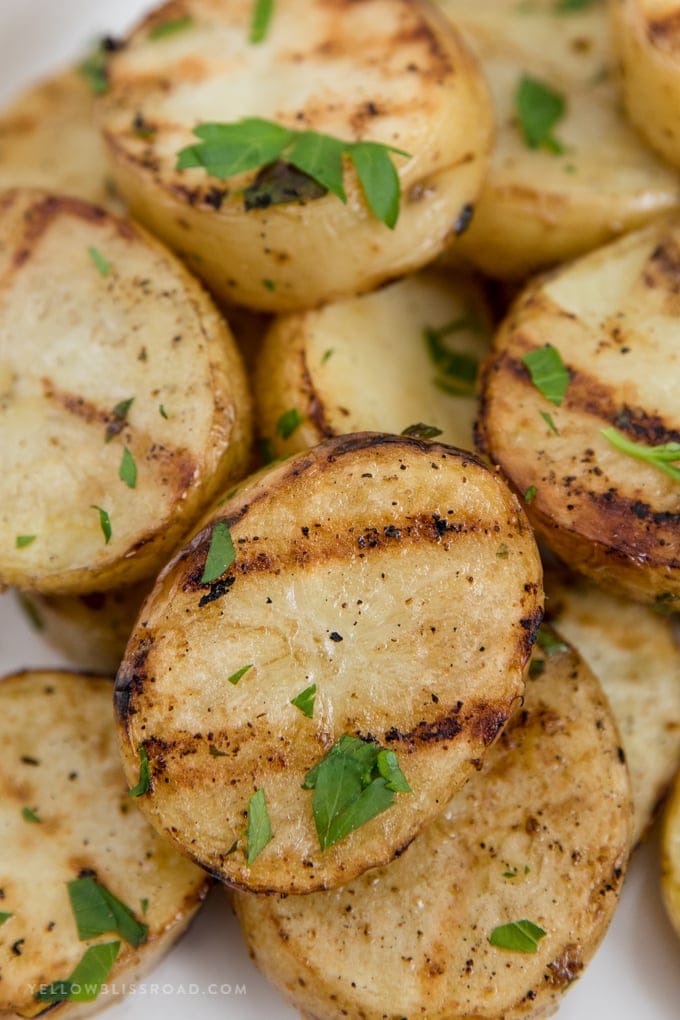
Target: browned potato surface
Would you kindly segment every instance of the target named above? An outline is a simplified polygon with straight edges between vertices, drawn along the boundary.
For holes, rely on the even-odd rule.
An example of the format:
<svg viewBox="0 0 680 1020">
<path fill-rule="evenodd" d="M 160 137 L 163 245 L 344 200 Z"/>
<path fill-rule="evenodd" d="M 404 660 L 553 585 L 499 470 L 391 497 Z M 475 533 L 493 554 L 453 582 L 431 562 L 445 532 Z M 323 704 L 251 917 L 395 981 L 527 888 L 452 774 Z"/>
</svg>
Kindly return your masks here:
<svg viewBox="0 0 680 1020">
<path fill-rule="evenodd" d="M 254 382 L 257 427 L 275 455 L 282 456 L 307 448 L 332 435 L 368 430 L 398 432 L 421 422 L 441 430 L 441 441 L 467 449 L 473 448 L 473 424 L 477 412 L 476 379 L 477 364 L 488 351 L 492 329 L 489 305 L 477 279 L 427 269 L 372 293 L 330 304 L 316 310 L 277 317 L 268 331 L 257 359 Z"/>
<path fill-rule="evenodd" d="M 570 983 L 579 976 L 602 939 L 617 902 L 630 845 L 631 804 L 628 776 L 614 721 L 598 682 L 575 652 L 567 650 L 533 660 L 544 663 L 544 672 L 528 680 L 524 704 L 489 751 L 481 768 L 432 825 L 416 839 L 399 860 L 332 891 L 302 897 L 268 898 L 237 892 L 234 903 L 255 962 L 293 1004 L 318 1020 L 336 1020 L 343 1016 L 375 1020 L 422 1016 L 432 1020 L 505 1020 L 551 1016 Z M 535 952 L 516 952 L 490 944 L 490 936 L 499 926 L 529 921 L 545 934 L 536 938 Z"/>
<path fill-rule="evenodd" d="M 103 101 L 102 121 L 118 185 L 136 217 L 177 251 L 219 298 L 269 311 L 299 310 L 367 290 L 431 261 L 466 224 L 486 168 L 493 118 L 485 83 L 473 58 L 444 16 L 427 0 L 339 0 L 278 0 L 264 40 L 250 43 L 252 0 L 172 0 L 151 12 L 129 35 L 110 61 L 110 89 Z M 224 180 L 198 169 L 176 170 L 178 151 L 197 142 L 192 130 L 201 123 L 232 123 L 252 116 L 292 128 L 323 133 L 346 142 L 367 141 L 390 145 L 409 155 L 393 155 L 402 197 L 398 222 L 392 230 L 374 216 L 348 159 L 344 168 L 345 204 L 331 192 L 316 198 L 283 168 L 281 181 L 294 200 L 245 210 L 242 190 L 252 184 L 260 167 Z M 159 26 L 180 21 L 182 30 L 158 37 Z"/>
<path fill-rule="evenodd" d="M 88 949 L 98 943 L 121 942 L 103 994 L 92 1003 L 64 1002 L 51 1007 L 49 1016 L 82 1017 L 100 1009 L 155 965 L 186 928 L 207 893 L 209 881 L 205 873 L 183 857 L 151 828 L 128 795 L 111 722 L 112 683 L 108 679 L 59 671 L 40 671 L 17 674 L 0 681 L 0 829 L 3 847 L 0 856 L 1 922 L 0 927 L 0 1016 L 32 1016 L 46 1009 L 34 1000 L 40 987 L 68 978 Z M 90 876 L 100 883 L 148 927 L 147 939 L 136 947 L 114 931 L 80 941 L 66 883 Z"/>
<path fill-rule="evenodd" d="M 241 487 L 161 575 L 142 611 L 117 679 L 116 700 L 125 772 L 136 783 L 143 749 L 150 763 L 151 789 L 139 800 L 150 821 L 214 874 L 234 886 L 260 891 L 303 892 L 334 886 L 400 853 L 473 771 L 523 693 L 523 671 L 542 611 L 541 567 L 534 539 L 520 506 L 502 482 L 473 456 L 438 443 L 382 434 L 364 433 L 330 440 L 259 475 Z M 344 735 L 394 752 L 412 792 L 396 792 L 391 806 L 322 850 L 314 818 L 312 789 L 301 789 L 306 776 Z M 271 837 L 253 853 L 252 797 L 264 798 Z M 202 580 L 226 531 L 234 546 L 235 560 L 225 554 Z M 314 686 L 312 710 L 304 713 L 292 700 Z"/>
<path fill-rule="evenodd" d="M 539 535 L 569 565 L 607 587 L 640 601 L 671 603 L 680 596 L 680 483 L 655 463 L 639 459 L 659 447 L 680 442 L 680 349 L 677 342 L 677 292 L 680 275 L 680 220 L 669 217 L 532 282 L 522 293 L 497 334 L 494 355 L 487 365 L 482 390 L 480 442 L 526 500 L 527 511 Z M 559 405 L 547 398 L 533 382 L 523 358 L 547 345 L 557 351 L 568 374 L 566 393 Z M 637 443 L 636 457 L 613 445 L 601 432 L 614 427 L 620 442 Z"/>
<path fill-rule="evenodd" d="M 221 486 L 243 473 L 249 455 L 250 407 L 243 366 L 228 328 L 203 290 L 171 253 L 141 229 L 80 200 L 28 188 L 0 192 L 0 428 L 3 438 L 3 468 L 0 478 L 0 583 L 42 593 L 77 594 L 129 585 L 157 571 Z"/>
</svg>

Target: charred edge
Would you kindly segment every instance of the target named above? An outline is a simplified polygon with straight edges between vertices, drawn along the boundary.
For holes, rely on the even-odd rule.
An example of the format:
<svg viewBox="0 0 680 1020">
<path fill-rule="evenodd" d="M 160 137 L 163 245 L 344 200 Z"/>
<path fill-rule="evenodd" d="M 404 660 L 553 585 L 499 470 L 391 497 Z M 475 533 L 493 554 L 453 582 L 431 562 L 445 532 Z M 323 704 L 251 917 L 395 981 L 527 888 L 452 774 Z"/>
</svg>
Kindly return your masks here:
<svg viewBox="0 0 680 1020">
<path fill-rule="evenodd" d="M 524 660 L 528 660 L 535 642 L 538 631 L 543 619 L 544 614 L 542 607 L 537 607 L 529 616 L 520 619 L 520 625 L 523 631 L 522 638 L 522 649 Z"/>
<path fill-rule="evenodd" d="M 236 579 L 234 575 L 230 575 L 225 578 L 221 578 L 211 584 L 208 592 L 201 597 L 198 604 L 200 608 L 213 602 L 227 594 L 234 583 Z"/>
<path fill-rule="evenodd" d="M 629 434 L 637 440 L 641 440 L 650 445 L 658 445 L 669 442 L 680 442 L 680 430 L 668 428 L 658 415 L 650 415 L 642 409 L 633 409 L 625 405 L 614 416 L 612 420 L 614 425 L 621 431 Z"/>
<path fill-rule="evenodd" d="M 676 10 L 664 17 L 654 19 L 649 21 L 647 27 L 647 34 L 648 38 L 653 45 L 659 46 L 665 49 L 672 48 L 676 45 L 676 40 L 680 32 L 680 11 Z"/>
<path fill-rule="evenodd" d="M 665 545 L 660 548 L 658 529 L 664 529 L 674 535 L 680 525 L 680 513 L 665 511 L 653 511 L 651 507 L 642 501 L 631 499 L 620 494 L 614 486 L 603 492 L 587 491 L 586 496 L 607 518 L 610 523 L 608 533 L 614 537 L 616 544 L 611 546 L 612 550 L 627 556 L 641 557 L 666 563 L 672 566 L 680 566 L 680 557 L 672 555 L 673 548 L 677 548 L 677 542 L 666 540 Z M 660 552 L 665 552 L 667 556 L 660 557 Z"/>
<path fill-rule="evenodd" d="M 680 291 L 680 247 L 669 238 L 663 243 L 659 244 L 652 253 L 643 274 L 643 279 L 646 286 L 652 289 L 662 285 L 664 290 L 676 294 Z M 680 27 L 680 20 L 677 26 Z"/>
<path fill-rule="evenodd" d="M 13 263 L 16 268 L 22 266 L 30 257 L 34 247 L 59 215 L 66 214 L 96 225 L 107 223 L 111 224 L 119 235 L 126 239 L 132 239 L 138 236 L 134 228 L 123 220 L 112 215 L 105 210 L 75 197 L 65 196 L 46 195 L 28 207 L 24 214 L 24 234 L 21 244 L 14 253 Z"/>
<path fill-rule="evenodd" d="M 306 356 L 304 346 L 300 352 L 301 358 L 302 390 L 307 394 L 307 416 L 316 428 L 321 438 L 330 438 L 336 434 L 327 419 L 324 405 L 313 383 Z"/>
<path fill-rule="evenodd" d="M 432 741 L 440 741 L 453 739 L 463 730 L 463 724 L 458 720 L 464 704 L 459 700 L 446 715 L 437 718 L 429 722 L 422 720 L 411 730 L 404 733 L 396 727 L 392 727 L 384 733 L 384 741 L 388 743 L 426 744 Z"/>
<path fill-rule="evenodd" d="M 96 423 L 106 426 L 110 419 L 110 412 L 98 407 L 93 403 L 82 396 L 57 389 L 49 379 L 42 377 L 41 382 L 45 399 L 51 401 L 60 406 L 69 413 L 89 424 Z"/>
<path fill-rule="evenodd" d="M 547 965 L 546 981 L 552 986 L 558 988 L 564 987 L 572 983 L 582 971 L 584 967 L 579 948 L 576 944 L 567 944 L 559 955 Z"/>
<path fill-rule="evenodd" d="M 466 721 L 474 738 L 487 747 L 494 741 L 507 722 L 510 713 L 506 709 L 501 710 L 489 704 L 481 704 L 474 715 Z"/>
<path fill-rule="evenodd" d="M 167 770 L 167 755 L 175 749 L 177 742 L 171 741 L 165 741 L 157 737 L 144 738 L 144 747 L 146 751 L 151 771 L 152 779 Z"/>
<path fill-rule="evenodd" d="M 140 641 L 135 652 L 123 662 L 117 674 L 114 690 L 114 712 L 121 725 L 126 726 L 130 717 L 137 712 L 132 703 L 134 696 L 141 694 L 147 677 L 146 661 L 155 641 L 154 636 L 147 636 Z"/>
</svg>

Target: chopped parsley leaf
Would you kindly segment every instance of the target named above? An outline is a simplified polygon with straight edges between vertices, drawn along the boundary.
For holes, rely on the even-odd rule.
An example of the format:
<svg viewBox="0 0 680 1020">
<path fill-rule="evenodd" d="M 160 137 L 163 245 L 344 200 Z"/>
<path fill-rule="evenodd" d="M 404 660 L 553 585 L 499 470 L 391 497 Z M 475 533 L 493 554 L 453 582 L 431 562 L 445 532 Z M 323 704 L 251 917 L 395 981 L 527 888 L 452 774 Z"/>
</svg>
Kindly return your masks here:
<svg viewBox="0 0 680 1020">
<path fill-rule="evenodd" d="M 193 23 L 193 18 L 187 14 L 180 17 L 159 23 L 152 27 L 148 34 L 148 38 L 153 41 L 157 41 L 161 39 L 166 38 L 191 27 Z"/>
<path fill-rule="evenodd" d="M 274 0 L 255 0 L 251 20 L 249 34 L 249 41 L 253 44 L 257 44 L 263 41 L 266 37 L 269 29 L 274 7 Z"/>
<path fill-rule="evenodd" d="M 149 791 L 151 785 L 150 770 L 148 758 L 146 750 L 143 744 L 139 747 L 140 766 L 138 783 L 128 791 L 128 797 L 137 797 L 141 796 Z"/>
<path fill-rule="evenodd" d="M 524 919 L 495 927 L 489 937 L 490 944 L 498 948 L 521 953 L 536 953 L 540 940 L 547 934 L 544 930 L 530 920 Z"/>
<path fill-rule="evenodd" d="M 148 926 L 138 921 L 130 909 L 116 897 L 103 885 L 92 876 L 87 876 L 67 882 L 67 886 L 72 909 L 80 941 L 86 941 L 104 934 L 115 932 L 136 948 L 148 940 Z"/>
<path fill-rule="evenodd" d="M 121 943 L 117 941 L 109 943 L 101 943 L 89 947 L 69 977 L 41 987 L 34 998 L 39 1002 L 52 1004 L 65 1001 L 90 1002 L 97 998 L 118 954 Z"/>
<path fill-rule="evenodd" d="M 553 130 L 566 113 L 566 102 L 563 96 L 548 85 L 525 73 L 520 80 L 515 97 L 515 106 L 521 132 L 528 147 L 534 149 L 544 148 L 557 156 L 565 151 L 562 143 L 554 136 Z"/>
<path fill-rule="evenodd" d="M 218 521 L 212 529 L 210 544 L 201 581 L 201 583 L 211 583 L 223 575 L 235 559 L 235 551 L 229 529 L 223 521 Z"/>
<path fill-rule="evenodd" d="M 247 672 L 253 668 L 253 664 L 249 664 L 242 667 L 235 672 L 227 678 L 229 683 L 236 685 L 240 680 Z"/>
<path fill-rule="evenodd" d="M 34 534 L 32 535 L 18 535 L 17 534 L 15 544 L 18 549 L 25 548 L 30 545 L 34 542 L 37 536 Z"/>
<path fill-rule="evenodd" d="M 522 357 L 522 362 L 528 370 L 533 384 L 544 397 L 557 406 L 561 405 L 567 390 L 570 380 L 569 372 L 562 359 L 560 352 L 549 343 L 541 347 L 533 349 Z"/>
<path fill-rule="evenodd" d="M 248 806 L 247 847 L 246 857 L 249 866 L 253 863 L 265 847 L 271 840 L 273 836 L 264 790 L 260 788 L 251 796 Z"/>
<path fill-rule="evenodd" d="M 98 511 L 100 526 L 105 539 L 105 544 L 109 544 L 112 536 L 112 528 L 110 518 L 108 512 L 98 505 L 93 504 L 89 507 Z"/>
<path fill-rule="evenodd" d="M 119 477 L 130 489 L 135 489 L 137 481 L 137 467 L 133 456 L 127 446 L 124 448 L 121 463 L 119 469 Z"/>
<path fill-rule="evenodd" d="M 293 698 L 290 703 L 300 710 L 305 717 L 309 718 L 313 717 L 315 699 L 318 686 L 314 683 L 306 688 Z"/>
<path fill-rule="evenodd" d="M 289 438 L 303 422 L 302 414 L 295 408 L 291 408 L 282 414 L 277 421 L 276 426 L 276 434 L 283 439 Z"/>
<path fill-rule="evenodd" d="M 90 245 L 87 250 L 89 256 L 100 274 L 105 277 L 111 272 L 111 264 L 98 249 Z"/>
<path fill-rule="evenodd" d="M 33 809 L 26 806 L 22 807 L 22 816 L 25 821 L 32 823 L 41 823 L 42 820 L 37 813 L 37 809 Z"/>
</svg>

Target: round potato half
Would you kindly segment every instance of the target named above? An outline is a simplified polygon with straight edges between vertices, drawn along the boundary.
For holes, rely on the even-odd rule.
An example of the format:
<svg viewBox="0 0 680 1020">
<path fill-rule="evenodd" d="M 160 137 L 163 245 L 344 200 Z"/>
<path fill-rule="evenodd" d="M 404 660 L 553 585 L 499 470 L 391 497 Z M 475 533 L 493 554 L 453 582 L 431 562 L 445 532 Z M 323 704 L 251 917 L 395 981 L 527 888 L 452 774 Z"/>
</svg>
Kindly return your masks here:
<svg viewBox="0 0 680 1020">
<path fill-rule="evenodd" d="M 0 781 L 3 793 L 0 809 L 2 848 L 0 872 L 0 1016 L 33 1016 L 49 1007 L 51 1016 L 85 1016 L 110 1002 L 127 985 L 149 970 L 185 929 L 208 891 L 209 878 L 152 829 L 129 796 L 119 759 L 111 716 L 112 682 L 107 679 L 58 671 L 38 671 L 13 675 L 0 682 Z M 35 998 L 42 988 L 68 979 L 85 956 L 109 955 L 104 946 L 121 943 L 108 975 L 104 965 L 81 976 L 77 984 L 105 980 L 106 986 L 94 1001 L 66 1001 L 52 1006 Z M 130 913 L 121 930 L 103 921 L 101 898 L 111 894 L 123 908 L 116 913 Z M 80 912 L 84 902 L 91 906 L 89 917 Z"/>
<path fill-rule="evenodd" d="M 277 457 L 302 450 L 330 436 L 365 430 L 401 433 L 405 428 L 425 424 L 441 431 L 441 441 L 466 449 L 473 448 L 473 424 L 477 412 L 476 381 L 479 362 L 488 351 L 492 329 L 490 312 L 480 284 L 473 279 L 427 269 L 372 293 L 327 305 L 321 309 L 278 317 L 268 331 L 258 357 L 254 379 L 257 428 Z"/>
<path fill-rule="evenodd" d="M 543 672 L 528 680 L 523 708 L 517 712 L 486 757 L 479 773 L 453 798 L 439 818 L 418 837 L 399 860 L 333 891 L 303 897 L 267 898 L 237 892 L 233 900 L 254 961 L 294 1004 L 318 1020 L 347 1016 L 373 1019 L 425 1016 L 430 1020 L 505 1020 L 551 1016 L 568 985 L 580 975 L 603 936 L 616 906 L 630 847 L 631 806 L 628 776 L 612 715 L 596 679 L 574 651 L 566 650 L 533 660 L 544 664 Z"/>
<path fill-rule="evenodd" d="M 156 572 L 222 485 L 243 473 L 249 453 L 250 406 L 243 367 L 231 334 L 204 291 L 172 254 L 139 228 L 80 200 L 27 189 L 0 192 L 0 426 L 3 437 L 3 470 L 0 477 L 0 582 L 33 591 L 74 594 L 129 585 Z"/>
<path fill-rule="evenodd" d="M 492 276 L 519 279 L 536 269 L 580 255 L 680 204 L 678 176 L 645 145 L 622 111 L 605 3 L 592 3 L 573 11 L 553 0 L 538 0 L 529 4 L 490 0 L 475 4 L 465 0 L 440 0 L 440 5 L 457 26 L 478 57 L 491 88 L 498 127 L 490 168 L 469 228 L 450 252 L 454 258 L 463 255 Z M 541 120 L 541 111 L 553 108 L 554 124 Z"/>
<path fill-rule="evenodd" d="M 123 756 L 129 781 L 136 782 L 142 756 L 148 758 L 151 783 L 140 804 L 152 822 L 213 873 L 234 886 L 260 891 L 302 892 L 332 887 L 398 854 L 469 776 L 522 694 L 524 668 L 542 612 L 542 572 L 535 542 L 520 506 L 503 483 L 474 457 L 439 443 L 364 432 L 330 440 L 255 477 L 236 494 L 163 572 L 142 611 L 117 678 L 116 699 Z M 406 783 L 387 773 L 388 760 L 402 771 Z"/>
<path fill-rule="evenodd" d="M 672 601 L 680 597 L 680 469 L 672 452 L 680 441 L 680 415 L 677 398 L 680 381 L 680 350 L 677 343 L 677 283 L 680 272 L 680 221 L 676 217 L 659 221 L 532 283 L 521 295 L 496 336 L 495 353 L 484 369 L 479 441 L 525 498 L 529 516 L 540 535 L 563 561 L 602 584 L 639 601 Z"/>
<path fill-rule="evenodd" d="M 117 212 L 121 211 L 122 204 L 115 194 L 113 179 L 103 139 L 94 119 L 94 95 L 83 74 L 76 69 L 67 69 L 32 87 L 0 113 L 0 188 L 23 186 L 40 187 L 54 192 L 75 196 Z"/>
<path fill-rule="evenodd" d="M 621 89 L 626 110 L 632 121 L 649 144 L 677 168 L 680 167 L 680 132 L 678 128 L 677 111 L 680 100 L 680 4 L 672 0 L 614 0 L 610 3 L 611 23 L 614 43 L 621 65 Z"/>
<path fill-rule="evenodd" d="M 136 217 L 181 254 L 219 298 L 272 312 L 298 310 L 366 290 L 425 264 L 439 254 L 451 236 L 465 228 L 486 168 L 492 125 L 491 105 L 478 66 L 451 25 L 431 3 L 420 0 L 340 0 L 281 0 L 275 7 L 263 38 L 252 42 L 253 4 L 248 0 L 173 0 L 152 12 L 124 41 L 109 63 L 110 89 L 103 99 L 102 122 L 118 185 Z M 219 129 L 210 129 L 200 168 L 177 169 L 179 151 L 199 144 L 193 130 L 204 124 L 231 124 L 255 117 L 303 134 L 304 166 L 329 185 L 329 191 L 291 169 L 289 148 L 261 147 L 262 131 L 256 132 L 255 148 L 262 157 L 221 170 Z M 372 212 L 352 162 L 357 142 L 394 147 L 386 163 L 369 146 L 357 158 L 381 195 L 396 172 L 401 199 L 396 225 L 392 200 L 389 214 Z M 341 140 L 348 154 L 329 170 L 331 139 Z"/>
<path fill-rule="evenodd" d="M 636 845 L 644 836 L 680 764 L 680 650 L 672 621 L 654 610 L 610 594 L 583 578 L 550 568 L 546 575 L 546 614 L 549 621 L 579 652 L 599 679 L 616 719 L 631 776 L 634 812 L 633 840 Z"/>
</svg>

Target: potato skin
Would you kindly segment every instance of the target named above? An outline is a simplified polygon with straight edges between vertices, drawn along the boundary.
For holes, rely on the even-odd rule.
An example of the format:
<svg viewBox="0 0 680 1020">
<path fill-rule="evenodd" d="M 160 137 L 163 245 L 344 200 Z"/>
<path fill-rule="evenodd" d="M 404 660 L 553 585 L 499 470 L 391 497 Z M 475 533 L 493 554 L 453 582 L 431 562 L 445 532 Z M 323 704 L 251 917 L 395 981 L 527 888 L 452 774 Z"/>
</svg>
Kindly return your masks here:
<svg viewBox="0 0 680 1020">
<path fill-rule="evenodd" d="M 264 472 L 242 486 L 163 572 L 142 611 L 116 681 L 116 706 L 123 758 L 130 783 L 135 781 L 142 743 L 151 765 L 152 787 L 140 803 L 154 824 L 227 884 L 262 892 L 304 892 L 336 885 L 400 852 L 473 770 L 522 693 L 524 668 L 542 612 L 541 566 L 535 543 L 520 507 L 501 481 L 473 456 L 441 444 L 382 434 L 363 433 L 333 439 Z M 322 852 L 312 816 L 311 792 L 301 789 L 304 778 L 343 733 L 375 742 L 396 751 L 413 792 L 398 795 L 390 808 Z M 274 836 L 253 862 L 247 863 L 243 819 L 254 791 L 263 789 Z M 227 525 L 237 557 L 222 576 L 210 583 L 201 581 L 214 526 Z M 318 687 L 312 717 L 305 717 L 290 701 L 313 682 Z M 247 664 L 251 667 L 237 683 L 228 679 Z"/>
<path fill-rule="evenodd" d="M 533 271 L 580 255 L 677 207 L 680 201 L 677 175 L 648 148 L 622 111 L 608 17 L 604 3 L 592 3 L 582 11 L 561 12 L 554 0 L 538 0 L 529 7 L 498 0 L 471 5 L 467 0 L 438 0 L 442 9 L 456 24 L 476 54 L 487 77 L 494 101 L 497 131 L 490 167 L 469 228 L 447 258 L 467 258 L 489 275 L 504 279 L 523 279 Z M 564 149 L 561 154 L 527 147 L 518 125 L 515 97 L 520 78 L 527 73 L 565 98 L 565 114 L 554 130 Z"/>
<path fill-rule="evenodd" d="M 649 144 L 676 168 L 680 168 L 680 131 L 678 127 L 677 111 L 680 104 L 680 24 L 677 4 L 660 5 L 651 3 L 647 0 L 609 0 L 612 35 L 621 68 L 620 86 L 626 110 L 632 122 Z"/>
<path fill-rule="evenodd" d="M 0 583 L 43 593 L 78 594 L 130 585 L 157 572 L 220 488 L 244 473 L 250 451 L 252 409 L 244 370 L 230 330 L 203 289 L 173 254 L 139 227 L 79 199 L 31 189 L 14 189 L 0 193 L 0 279 L 0 427 L 7 438 L 0 488 Z M 125 449 L 136 464 L 136 481 L 129 485 L 120 474 Z M 111 533 L 104 535 L 99 508 L 108 515 Z M 16 540 L 23 535 L 36 536 L 24 547 Z"/>
<path fill-rule="evenodd" d="M 252 5 L 248 0 L 175 0 L 157 9 L 131 33 L 109 62 L 111 87 L 102 104 L 102 123 L 118 186 L 136 217 L 178 252 L 221 300 L 269 311 L 298 310 L 371 289 L 431 261 L 467 219 L 482 182 L 491 140 L 492 118 L 487 91 L 476 62 L 441 13 L 423 0 L 344 0 L 329 5 L 322 0 L 286 0 L 278 5 L 266 40 L 254 47 L 247 42 Z M 371 214 L 353 169 L 345 167 L 346 205 L 330 193 L 318 199 L 245 211 L 239 190 L 253 181 L 255 171 L 225 181 L 207 176 L 203 170 L 175 170 L 177 151 L 195 142 L 193 127 L 202 121 L 230 122 L 256 115 L 289 126 L 320 131 L 348 141 L 375 141 L 398 147 L 410 157 L 394 156 L 402 193 L 401 214 L 392 231 Z M 148 37 L 155 24 L 188 14 L 193 22 L 185 31 L 162 43 Z M 142 139 L 133 128 L 137 116 L 153 131 Z"/>
<path fill-rule="evenodd" d="M 123 940 L 109 979 L 110 988 L 92 1003 L 65 1002 L 49 1008 L 49 1016 L 81 1018 L 99 1010 L 122 994 L 121 989 L 152 969 L 184 931 L 205 898 L 211 883 L 205 873 L 181 856 L 149 826 L 127 794 L 127 787 L 119 762 L 111 716 L 112 681 L 106 678 L 57 670 L 18 672 L 0 681 L 0 779 L 3 791 L 0 822 L 3 835 L 0 887 L 4 890 L 3 911 L 13 915 L 0 927 L 0 1017 L 35 1015 L 34 989 L 67 977 L 90 945 L 97 941 L 116 941 L 119 936 L 79 941 L 66 883 L 85 874 L 92 874 L 149 926 L 148 940 L 135 948 Z M 24 821 L 22 809 L 28 806 L 39 814 L 40 823 Z M 148 899 L 146 914 L 142 915 L 141 898 Z M 20 954 L 12 949 L 20 939 Z"/>
<path fill-rule="evenodd" d="M 655 466 L 618 451 L 600 432 L 612 426 L 632 441 L 649 447 L 680 440 L 680 420 L 674 394 L 680 381 L 680 357 L 675 336 L 676 292 L 680 268 L 680 219 L 666 218 L 528 284 L 496 335 L 494 354 L 484 366 L 478 444 L 504 472 L 519 493 L 534 496 L 525 506 L 537 533 L 560 559 L 608 589 L 638 601 L 673 603 L 680 595 L 680 486 Z M 530 351 L 549 344 L 559 351 L 570 376 L 563 404 L 555 407 L 533 384 L 522 358 Z"/>
<path fill-rule="evenodd" d="M 378 1020 L 425 1016 L 430 1020 L 526 1020 L 549 1016 L 556 1010 L 568 985 L 581 974 L 605 933 L 617 902 L 630 849 L 631 804 L 628 774 L 613 718 L 596 678 L 572 649 L 542 657 L 545 672 L 528 680 L 524 702 L 487 755 L 480 770 L 398 860 L 335 890 L 303 897 L 267 898 L 236 892 L 234 906 L 255 963 L 297 1008 L 318 1020 L 337 1020 L 344 1016 Z M 497 949 L 487 941 L 494 927 L 522 919 L 531 920 L 546 932 L 533 955 Z"/>
</svg>

